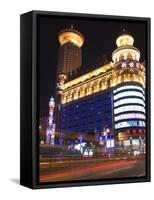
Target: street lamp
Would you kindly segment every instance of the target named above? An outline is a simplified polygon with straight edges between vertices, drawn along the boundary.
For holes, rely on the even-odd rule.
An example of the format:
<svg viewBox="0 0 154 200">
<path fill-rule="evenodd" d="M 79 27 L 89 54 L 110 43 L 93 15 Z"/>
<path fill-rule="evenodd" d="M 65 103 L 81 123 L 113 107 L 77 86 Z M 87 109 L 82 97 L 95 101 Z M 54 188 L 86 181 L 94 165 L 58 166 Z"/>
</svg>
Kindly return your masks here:
<svg viewBox="0 0 154 200">
<path fill-rule="evenodd" d="M 108 129 L 107 127 L 106 132 L 109 133 L 110 131 L 109 127 Z"/>
</svg>

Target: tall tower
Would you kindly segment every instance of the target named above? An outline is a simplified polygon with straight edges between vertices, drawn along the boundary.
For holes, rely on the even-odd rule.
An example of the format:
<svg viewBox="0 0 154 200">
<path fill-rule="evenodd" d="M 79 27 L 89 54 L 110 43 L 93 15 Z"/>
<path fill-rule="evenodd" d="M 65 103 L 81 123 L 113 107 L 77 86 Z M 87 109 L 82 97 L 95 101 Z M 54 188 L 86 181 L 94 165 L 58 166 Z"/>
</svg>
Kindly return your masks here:
<svg viewBox="0 0 154 200">
<path fill-rule="evenodd" d="M 81 48 L 84 42 L 84 38 L 82 34 L 73 28 L 73 26 L 69 29 L 65 29 L 59 32 L 58 37 L 60 43 L 58 59 L 58 74 L 63 73 L 67 76 L 68 74 L 72 75 L 73 70 L 74 71 L 81 66 L 82 62 L 82 52 Z"/>
<path fill-rule="evenodd" d="M 81 66 L 82 62 L 82 52 L 81 48 L 84 42 L 84 38 L 82 34 L 73 28 L 73 26 L 72 25 L 70 29 L 65 29 L 59 32 L 58 37 L 59 42 L 60 44 L 58 58 L 58 63 L 57 86 L 56 105 L 56 130 L 57 134 L 60 134 L 61 132 L 61 97 L 63 89 L 63 86 L 65 81 L 68 77 L 70 75 L 74 72 Z"/>
<path fill-rule="evenodd" d="M 48 122 L 48 126 L 46 132 L 46 144 L 50 145 L 54 145 L 55 134 L 55 130 L 54 117 L 54 112 L 55 104 L 54 99 L 55 98 L 51 97 L 49 103 L 49 113 Z"/>
<path fill-rule="evenodd" d="M 134 151 L 137 147 L 141 148 L 139 152 L 144 152 L 143 146 L 145 138 L 145 129 L 146 125 L 145 118 L 145 67 L 140 61 L 140 52 L 137 48 L 133 46 L 134 42 L 134 38 L 128 33 L 124 30 L 122 34 L 116 39 L 117 49 L 113 52 L 112 56 L 113 64 L 113 83 L 112 83 L 114 87 L 113 92 L 113 108 L 114 112 L 113 116 L 114 120 L 114 131 L 119 142 L 122 146 L 130 148 L 131 145 L 132 149 Z"/>
<path fill-rule="evenodd" d="M 82 55 L 81 48 L 84 42 L 84 38 L 82 34 L 73 28 L 73 26 L 72 25 L 70 29 L 65 29 L 59 32 L 58 37 L 60 43 L 58 59 L 58 80 L 57 87 L 59 96 L 60 95 L 63 89 L 63 85 L 65 81 L 70 74 L 71 76 L 74 70 L 74 72 L 81 66 L 82 62 Z"/>
</svg>

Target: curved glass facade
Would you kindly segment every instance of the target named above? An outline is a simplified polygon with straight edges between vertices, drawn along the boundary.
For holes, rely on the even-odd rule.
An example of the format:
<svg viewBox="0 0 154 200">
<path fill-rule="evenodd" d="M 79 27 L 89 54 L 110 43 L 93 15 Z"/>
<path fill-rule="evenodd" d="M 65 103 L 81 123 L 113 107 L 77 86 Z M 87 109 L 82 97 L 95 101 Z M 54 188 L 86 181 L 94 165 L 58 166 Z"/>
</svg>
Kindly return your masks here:
<svg viewBox="0 0 154 200">
<path fill-rule="evenodd" d="M 114 117 L 115 121 L 118 121 L 128 119 L 137 119 L 135 118 L 140 119 L 145 119 L 145 115 L 140 113 L 128 113 L 126 114 L 121 114 L 117 116 Z"/>
<path fill-rule="evenodd" d="M 146 113 L 145 112 L 145 108 L 143 106 L 135 105 L 128 105 L 126 106 L 127 105 L 114 109 L 114 114 L 117 114 L 130 111 L 138 111 Z"/>
<path fill-rule="evenodd" d="M 130 96 L 141 97 L 144 101 L 145 99 L 145 95 L 139 91 L 134 91 L 136 90 L 132 91 L 123 91 L 115 95 L 114 96 L 114 100 L 117 100 L 121 98 L 125 98 L 123 97 L 128 98 Z"/>
<path fill-rule="evenodd" d="M 114 107 L 116 107 L 127 104 L 135 104 L 133 103 L 138 104 L 139 104 L 145 107 L 145 101 L 144 103 L 143 99 L 133 98 L 129 98 L 125 99 L 121 99 L 115 102 L 114 103 Z"/>
<path fill-rule="evenodd" d="M 141 85 L 133 83 L 133 84 L 128 83 L 130 84 L 128 85 L 124 85 L 120 86 L 113 90 L 114 108 L 114 126 L 115 130 L 117 130 L 131 128 L 135 127 L 136 128 L 140 128 L 145 127 L 145 94 L 144 89 Z"/>
</svg>

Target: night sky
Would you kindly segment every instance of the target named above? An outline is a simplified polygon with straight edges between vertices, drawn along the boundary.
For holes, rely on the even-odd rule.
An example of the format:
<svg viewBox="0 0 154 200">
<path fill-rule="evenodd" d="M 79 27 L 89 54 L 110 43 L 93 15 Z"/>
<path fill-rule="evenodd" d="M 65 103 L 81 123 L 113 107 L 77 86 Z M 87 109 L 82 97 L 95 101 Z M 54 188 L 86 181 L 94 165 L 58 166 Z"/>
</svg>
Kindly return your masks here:
<svg viewBox="0 0 154 200">
<path fill-rule="evenodd" d="M 63 29 L 70 28 L 73 23 L 74 29 L 75 29 L 82 33 L 85 39 L 85 42 L 82 48 L 82 62 L 84 67 L 89 66 L 96 65 L 96 62 L 99 56 L 106 54 L 109 61 L 111 61 L 111 57 L 112 53 L 116 48 L 116 39 L 120 32 L 124 29 L 128 32 L 131 33 L 135 40 L 134 45 L 136 47 L 140 50 L 141 54 L 141 61 L 146 60 L 146 51 L 147 47 L 146 38 L 146 23 L 133 21 L 121 20 L 96 19 L 88 20 L 87 18 L 63 17 L 43 16 L 43 15 L 39 17 L 38 24 L 38 63 L 39 73 L 39 97 L 40 113 L 40 117 L 48 116 L 48 104 L 50 97 L 55 95 L 56 79 L 57 58 L 59 45 L 58 38 L 58 32 Z"/>
</svg>

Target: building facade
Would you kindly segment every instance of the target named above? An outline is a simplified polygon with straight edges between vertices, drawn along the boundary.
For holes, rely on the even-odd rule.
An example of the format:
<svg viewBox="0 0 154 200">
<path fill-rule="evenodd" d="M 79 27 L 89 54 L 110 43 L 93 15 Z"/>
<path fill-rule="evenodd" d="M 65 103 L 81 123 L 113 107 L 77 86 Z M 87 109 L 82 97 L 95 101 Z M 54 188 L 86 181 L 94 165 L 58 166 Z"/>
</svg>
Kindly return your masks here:
<svg viewBox="0 0 154 200">
<path fill-rule="evenodd" d="M 79 139 L 84 138 L 85 135 L 94 135 L 97 139 L 99 143 L 108 146 L 108 148 L 118 148 L 122 151 L 141 153 L 145 153 L 145 136 L 146 132 L 145 116 L 145 64 L 140 62 L 140 52 L 137 48 L 133 46 L 134 42 L 134 38 L 128 33 L 124 32 L 117 37 L 116 42 L 117 47 L 113 52 L 112 57 L 112 61 L 85 74 L 69 81 L 66 74 L 62 73 L 63 76 L 61 84 L 60 96 L 61 102 L 61 134 L 73 134 L 79 135 Z"/>
</svg>

